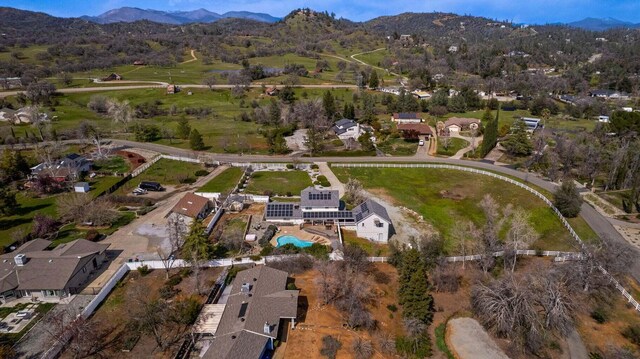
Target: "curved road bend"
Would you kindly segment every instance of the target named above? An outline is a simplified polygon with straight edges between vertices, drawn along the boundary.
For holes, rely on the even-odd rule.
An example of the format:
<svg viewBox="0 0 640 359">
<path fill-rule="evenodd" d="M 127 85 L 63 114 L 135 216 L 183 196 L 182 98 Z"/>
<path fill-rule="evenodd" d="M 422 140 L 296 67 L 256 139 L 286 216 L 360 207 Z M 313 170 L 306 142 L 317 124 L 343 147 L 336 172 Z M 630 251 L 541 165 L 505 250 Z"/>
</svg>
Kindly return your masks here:
<svg viewBox="0 0 640 359">
<path fill-rule="evenodd" d="M 555 191 L 557 185 L 535 175 L 518 171 L 507 167 L 495 165 L 491 163 L 445 158 L 431 157 L 427 158 L 417 157 L 298 157 L 262 155 L 239 155 L 199 152 L 151 143 L 141 143 L 132 141 L 116 139 L 104 139 L 118 146 L 131 147 L 136 147 L 147 150 L 175 156 L 193 157 L 199 154 L 208 156 L 213 160 L 224 162 L 293 162 L 294 159 L 300 162 L 367 163 L 390 163 L 397 162 L 420 163 L 438 163 L 464 166 L 493 171 L 515 177 L 531 183 L 550 192 Z M 583 203 L 580 215 L 599 237 L 616 241 L 624 244 L 637 255 L 640 255 L 640 251 L 633 247 L 618 233 L 609 220 L 587 204 Z M 640 283 L 640 261 L 634 261 L 631 273 L 635 280 Z M 75 140 L 66 141 L 66 143 L 78 143 L 83 141 Z"/>
</svg>

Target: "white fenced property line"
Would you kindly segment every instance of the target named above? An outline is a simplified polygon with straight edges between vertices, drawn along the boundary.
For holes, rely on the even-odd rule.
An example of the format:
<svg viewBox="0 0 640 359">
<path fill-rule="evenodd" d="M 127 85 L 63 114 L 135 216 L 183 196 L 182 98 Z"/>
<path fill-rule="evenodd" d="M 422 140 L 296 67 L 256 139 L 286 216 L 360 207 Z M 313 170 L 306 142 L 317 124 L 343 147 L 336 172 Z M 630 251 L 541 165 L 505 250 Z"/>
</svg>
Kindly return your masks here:
<svg viewBox="0 0 640 359">
<path fill-rule="evenodd" d="M 179 156 L 165 155 L 163 154 L 159 157 L 166 159 L 174 160 L 178 161 L 194 163 L 201 163 L 202 161 L 198 158 L 193 158 L 189 157 Z"/>
<path fill-rule="evenodd" d="M 546 196 L 534 189 L 521 182 L 516 181 L 508 177 L 491 172 L 474 168 L 454 165 L 417 163 L 413 164 L 381 163 L 332 163 L 330 166 L 340 168 L 418 168 L 447 169 L 464 171 L 488 176 L 508 182 L 526 190 L 542 200 L 552 209 L 563 225 L 569 232 L 572 237 L 576 240 L 581 248 L 586 251 L 585 244 L 560 212 Z M 635 299 L 631 295 L 618 281 L 601 266 L 599 266 L 600 271 L 611 279 L 610 280 L 636 310 L 640 313 L 640 303 Z"/>
<path fill-rule="evenodd" d="M 154 157 L 148 162 L 135 169 L 131 174 L 132 178 L 137 176 L 143 172 L 154 164 L 163 157 L 159 155 Z"/>
</svg>

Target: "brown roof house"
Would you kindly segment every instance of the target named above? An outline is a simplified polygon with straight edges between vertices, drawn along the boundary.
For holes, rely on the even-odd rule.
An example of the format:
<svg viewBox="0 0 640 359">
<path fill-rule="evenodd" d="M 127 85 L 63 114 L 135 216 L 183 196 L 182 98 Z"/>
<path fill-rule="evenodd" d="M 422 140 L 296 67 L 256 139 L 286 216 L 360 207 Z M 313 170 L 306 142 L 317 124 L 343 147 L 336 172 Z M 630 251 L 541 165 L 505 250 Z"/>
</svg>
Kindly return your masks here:
<svg viewBox="0 0 640 359">
<path fill-rule="evenodd" d="M 278 88 L 274 87 L 270 87 L 265 90 L 265 94 L 267 94 L 269 96 L 277 96 L 279 94 L 280 90 Z"/>
<path fill-rule="evenodd" d="M 0 255 L 0 302 L 5 302 L 22 297 L 28 296 L 35 298 L 55 301 L 71 295 L 79 293 L 90 278 L 92 273 L 99 268 L 106 259 L 105 251 L 110 244 L 100 244 L 81 239 L 59 245 L 51 250 L 47 250 L 52 242 L 41 239 L 36 239 L 22 245 L 15 251 L 11 253 Z"/>
<path fill-rule="evenodd" d="M 215 332 L 211 345 L 204 355 L 203 359 L 232 359 L 241 358 L 245 359 L 262 358 L 274 349 L 274 340 L 286 338 L 288 328 L 287 321 L 294 328 L 297 314 L 299 290 L 286 290 L 288 276 L 287 272 L 263 266 L 256 267 L 239 272 L 232 283 L 231 292 L 227 300 L 225 308 Z"/>
<path fill-rule="evenodd" d="M 428 138 L 433 135 L 433 133 L 429 125 L 421 123 L 422 124 L 407 123 L 409 124 L 402 123 L 397 124 L 397 129 L 401 132 L 406 133 L 414 131 L 419 135 L 423 135 L 427 137 Z"/>
<path fill-rule="evenodd" d="M 171 210 L 168 216 L 179 216 L 188 223 L 194 220 L 201 220 L 207 217 L 210 212 L 214 208 L 214 204 L 208 198 L 197 195 L 193 193 L 186 193 Z"/>
</svg>

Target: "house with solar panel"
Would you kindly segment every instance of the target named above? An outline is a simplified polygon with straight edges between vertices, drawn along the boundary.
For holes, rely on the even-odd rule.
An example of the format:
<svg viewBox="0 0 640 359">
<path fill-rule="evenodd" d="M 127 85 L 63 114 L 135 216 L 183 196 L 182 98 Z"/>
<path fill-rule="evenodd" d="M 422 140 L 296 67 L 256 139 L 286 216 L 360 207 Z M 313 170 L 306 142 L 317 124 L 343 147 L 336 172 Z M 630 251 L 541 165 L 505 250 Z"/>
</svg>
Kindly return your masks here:
<svg viewBox="0 0 640 359">
<path fill-rule="evenodd" d="M 344 202 L 340 201 L 339 192 L 335 190 L 318 190 L 311 186 L 301 192 L 301 202 L 271 202 L 267 204 L 265 212 L 265 220 L 271 222 L 310 225 L 328 225 L 339 224 L 343 229 L 356 231 L 358 237 L 365 238 L 375 242 L 387 243 L 392 231 L 392 222 L 385 208 L 377 202 L 369 199 L 350 210 L 346 210 Z"/>
<path fill-rule="evenodd" d="M 393 113 L 391 120 L 392 122 L 401 123 L 419 123 L 423 122 L 423 119 L 416 113 Z"/>
</svg>

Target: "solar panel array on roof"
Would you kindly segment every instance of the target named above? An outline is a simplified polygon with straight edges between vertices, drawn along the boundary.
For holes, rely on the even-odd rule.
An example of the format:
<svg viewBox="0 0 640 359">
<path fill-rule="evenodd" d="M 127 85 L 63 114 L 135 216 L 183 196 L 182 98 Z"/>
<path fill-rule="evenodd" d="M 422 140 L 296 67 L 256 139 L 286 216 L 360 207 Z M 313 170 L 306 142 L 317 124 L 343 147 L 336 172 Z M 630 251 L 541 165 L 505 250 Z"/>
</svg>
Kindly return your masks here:
<svg viewBox="0 0 640 359">
<path fill-rule="evenodd" d="M 294 209 L 294 204 L 290 203 L 272 203 L 268 204 L 267 203 L 266 214 L 267 217 L 276 218 L 292 217 Z"/>
<path fill-rule="evenodd" d="M 309 199 L 312 200 L 331 200 L 332 196 L 331 197 L 331 192 L 321 192 L 317 193 L 309 193 Z"/>
<path fill-rule="evenodd" d="M 415 113 L 398 113 L 398 117 L 396 118 L 403 119 L 415 119 L 417 118 L 417 114 Z"/>
<path fill-rule="evenodd" d="M 329 212 L 303 212 L 303 218 L 306 219 L 346 219 L 353 218 L 353 213 L 350 211 L 333 211 Z"/>
</svg>

